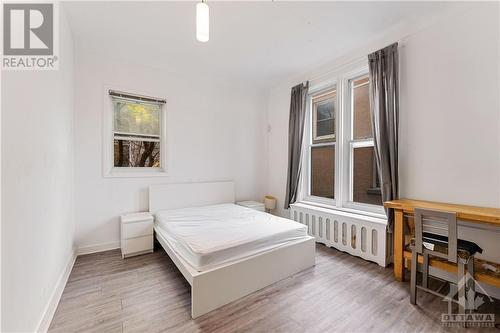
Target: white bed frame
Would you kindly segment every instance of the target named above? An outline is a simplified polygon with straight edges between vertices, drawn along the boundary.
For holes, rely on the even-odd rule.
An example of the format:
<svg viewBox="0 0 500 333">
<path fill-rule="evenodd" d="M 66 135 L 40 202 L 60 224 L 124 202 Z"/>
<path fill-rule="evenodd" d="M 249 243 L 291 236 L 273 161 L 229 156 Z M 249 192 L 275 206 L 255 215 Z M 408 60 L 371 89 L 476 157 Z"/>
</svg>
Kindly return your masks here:
<svg viewBox="0 0 500 333">
<path fill-rule="evenodd" d="M 290 276 L 315 264 L 315 241 L 312 237 L 291 244 L 206 271 L 198 272 L 179 256 L 159 232 L 155 232 L 157 239 L 180 271 L 191 286 L 191 318 L 196 318 L 211 311 L 280 280 Z M 206 183 L 170 184 L 162 185 L 151 185 L 149 189 L 149 211 L 154 214 L 161 210 L 182 208 L 224 203 L 234 203 L 234 182 L 208 182 Z"/>
</svg>

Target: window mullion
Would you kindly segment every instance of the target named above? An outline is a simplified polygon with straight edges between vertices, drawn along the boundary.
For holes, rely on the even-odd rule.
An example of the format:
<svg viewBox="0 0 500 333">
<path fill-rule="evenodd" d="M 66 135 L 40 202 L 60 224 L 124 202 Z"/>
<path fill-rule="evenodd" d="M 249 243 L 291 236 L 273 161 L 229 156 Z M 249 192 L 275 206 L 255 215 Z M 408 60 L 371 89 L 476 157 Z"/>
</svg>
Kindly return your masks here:
<svg viewBox="0 0 500 333">
<path fill-rule="evenodd" d="M 337 198 L 336 205 L 339 209 L 342 207 L 345 199 L 344 186 L 345 179 L 344 178 L 345 172 L 345 151 L 344 147 L 345 139 L 345 111 L 345 90 L 343 78 L 342 77 L 338 80 L 337 89 L 337 99 L 338 103 L 337 112 L 337 116 L 338 120 L 336 125 L 338 136 L 337 134 L 336 160 L 336 164 L 335 168 L 336 172 L 335 177 L 335 197 Z"/>
</svg>

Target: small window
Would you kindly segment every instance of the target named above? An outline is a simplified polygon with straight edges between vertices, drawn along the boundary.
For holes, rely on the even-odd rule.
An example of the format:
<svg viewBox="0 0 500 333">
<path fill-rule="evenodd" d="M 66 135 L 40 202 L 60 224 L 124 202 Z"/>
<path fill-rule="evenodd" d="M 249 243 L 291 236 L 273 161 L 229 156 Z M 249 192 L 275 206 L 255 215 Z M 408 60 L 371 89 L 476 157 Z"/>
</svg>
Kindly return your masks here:
<svg viewBox="0 0 500 333">
<path fill-rule="evenodd" d="M 108 167 L 107 174 L 116 171 L 123 175 L 122 171 L 144 170 L 165 172 L 165 146 L 165 130 L 163 124 L 164 120 L 163 109 L 165 101 L 164 100 L 126 93 L 118 92 L 110 90 L 109 92 L 111 105 L 109 130 L 111 130 L 112 140 L 107 163 Z"/>
<path fill-rule="evenodd" d="M 156 168 L 160 167 L 160 141 L 161 137 L 160 122 L 160 115 L 161 105 L 155 104 L 140 101 L 126 100 L 116 97 L 112 97 L 114 110 L 114 126 L 113 130 L 114 142 L 114 167 L 151 167 Z"/>
<path fill-rule="evenodd" d="M 313 143 L 331 142 L 335 140 L 335 124 L 336 94 L 336 89 L 323 94 L 313 97 L 312 103 L 313 115 Z"/>
</svg>

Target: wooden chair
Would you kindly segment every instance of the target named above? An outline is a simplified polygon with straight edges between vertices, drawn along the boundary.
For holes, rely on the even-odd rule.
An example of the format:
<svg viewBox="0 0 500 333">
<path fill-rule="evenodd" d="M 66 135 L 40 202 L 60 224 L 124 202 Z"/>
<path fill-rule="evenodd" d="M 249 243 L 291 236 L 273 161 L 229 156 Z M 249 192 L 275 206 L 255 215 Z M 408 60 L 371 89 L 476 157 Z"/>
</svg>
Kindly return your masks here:
<svg viewBox="0 0 500 333">
<path fill-rule="evenodd" d="M 465 309 L 474 310 L 475 291 L 474 274 L 474 256 L 476 252 L 482 253 L 482 249 L 475 243 L 459 239 L 457 236 L 457 221 L 455 213 L 442 211 L 422 209 L 415 208 L 414 212 L 415 236 L 411 241 L 412 256 L 411 261 L 410 296 L 410 300 L 411 304 L 416 304 L 416 299 L 417 289 L 439 296 L 446 297 L 446 296 L 428 288 L 429 264 L 429 255 L 439 257 L 458 265 L 457 283 L 458 293 L 458 301 L 454 300 L 451 301 L 459 303 L 459 313 L 465 313 Z M 417 261 L 419 253 L 423 257 L 422 278 L 422 285 L 417 285 L 416 281 L 417 269 Z M 467 270 L 471 278 L 468 279 L 464 268 L 467 264 Z M 466 300 L 466 287 L 468 290 Z M 467 281 L 467 287 L 465 284 L 466 279 Z"/>
</svg>

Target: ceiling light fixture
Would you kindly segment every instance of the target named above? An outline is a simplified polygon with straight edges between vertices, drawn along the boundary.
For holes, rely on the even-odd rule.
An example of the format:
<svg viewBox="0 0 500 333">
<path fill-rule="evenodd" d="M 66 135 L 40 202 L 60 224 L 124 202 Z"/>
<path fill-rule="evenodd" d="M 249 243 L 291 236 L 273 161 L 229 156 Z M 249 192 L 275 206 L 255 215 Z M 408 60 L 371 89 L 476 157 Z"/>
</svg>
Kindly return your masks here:
<svg viewBox="0 0 500 333">
<path fill-rule="evenodd" d="M 209 39 L 209 8 L 207 4 L 203 0 L 196 5 L 196 37 L 198 41 L 203 42 L 207 42 Z"/>
</svg>

